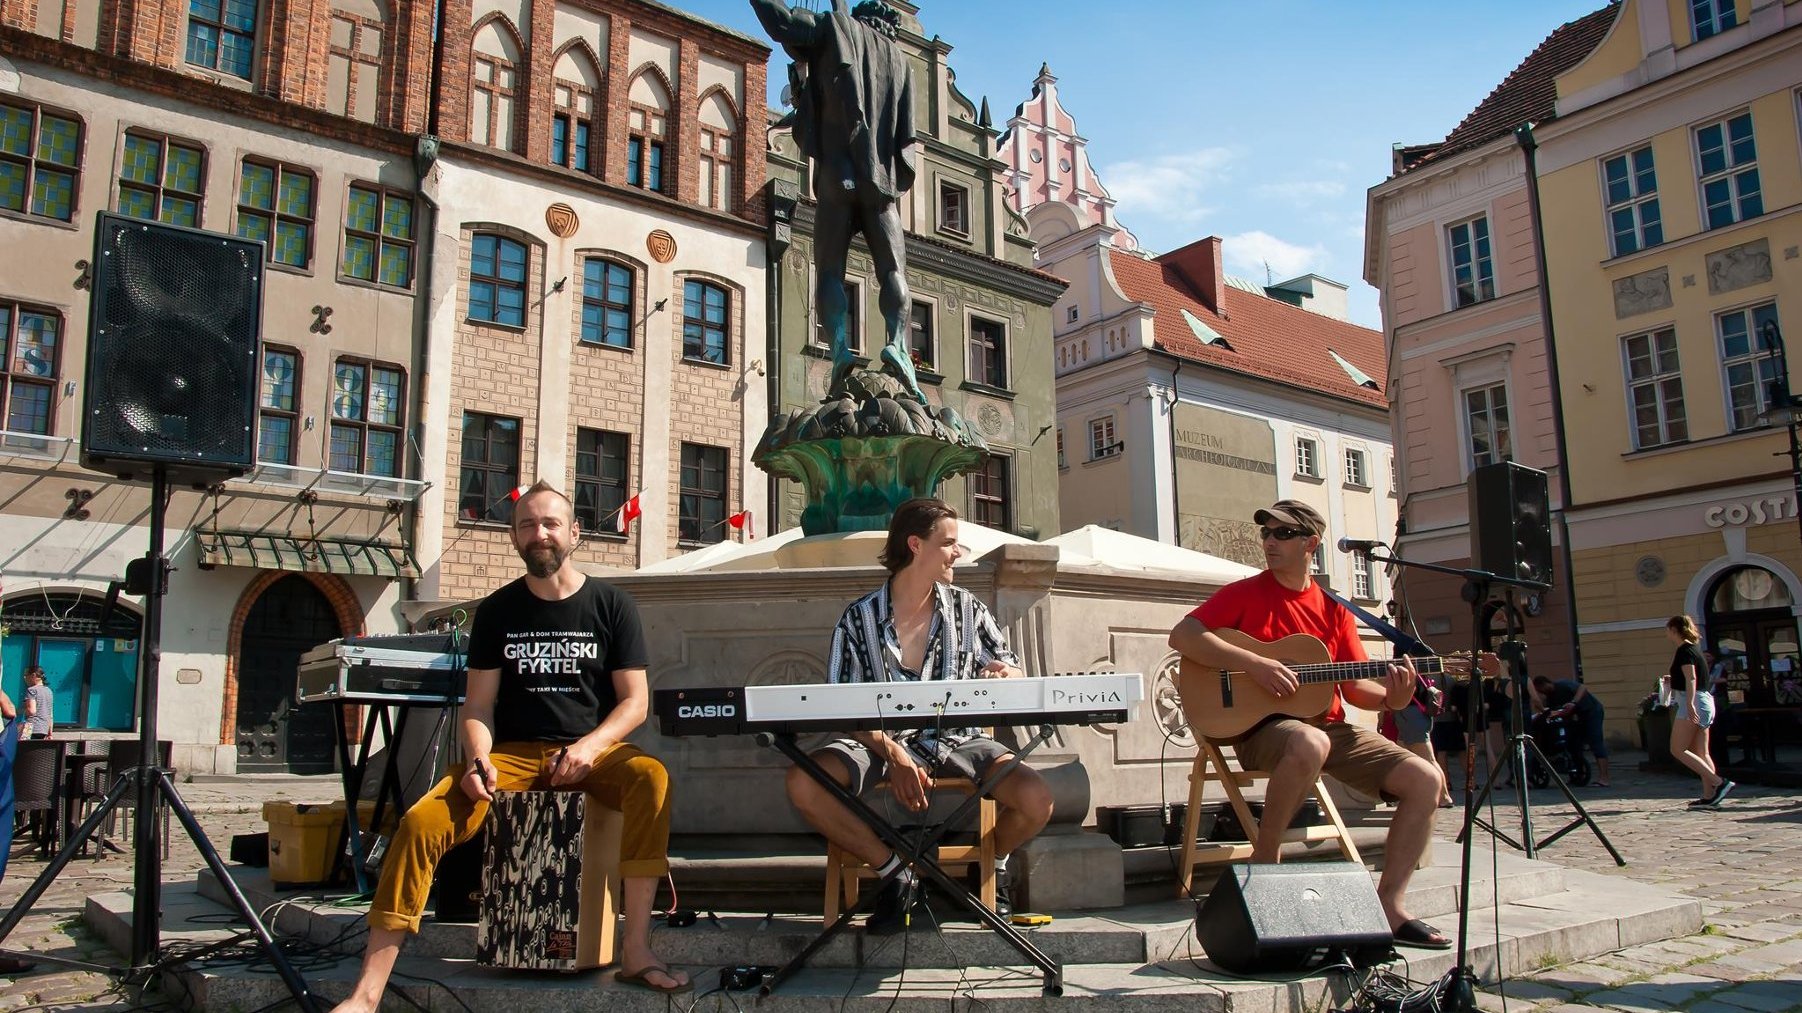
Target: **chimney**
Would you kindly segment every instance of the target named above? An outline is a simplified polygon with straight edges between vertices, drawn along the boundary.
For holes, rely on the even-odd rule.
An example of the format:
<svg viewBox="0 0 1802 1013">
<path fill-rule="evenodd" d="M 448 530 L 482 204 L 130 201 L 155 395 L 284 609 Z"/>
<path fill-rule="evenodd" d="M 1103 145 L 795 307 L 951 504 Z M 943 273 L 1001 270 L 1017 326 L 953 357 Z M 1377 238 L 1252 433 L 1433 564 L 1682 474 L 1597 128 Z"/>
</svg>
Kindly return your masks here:
<svg viewBox="0 0 1802 1013">
<path fill-rule="evenodd" d="M 1156 258 L 1159 262 L 1174 269 L 1191 288 L 1206 307 L 1218 315 L 1225 316 L 1223 307 L 1225 283 L 1222 254 L 1222 239 L 1217 236 L 1211 236 Z"/>
</svg>

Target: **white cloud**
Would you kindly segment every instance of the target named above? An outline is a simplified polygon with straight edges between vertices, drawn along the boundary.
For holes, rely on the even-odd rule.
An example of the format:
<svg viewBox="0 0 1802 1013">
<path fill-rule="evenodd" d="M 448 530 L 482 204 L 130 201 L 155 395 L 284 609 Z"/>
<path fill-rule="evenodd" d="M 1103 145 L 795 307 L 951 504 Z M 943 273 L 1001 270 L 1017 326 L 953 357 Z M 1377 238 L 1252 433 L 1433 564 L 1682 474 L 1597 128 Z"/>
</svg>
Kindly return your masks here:
<svg viewBox="0 0 1802 1013">
<path fill-rule="evenodd" d="M 1342 181 L 1324 179 L 1320 180 L 1297 180 L 1259 184 L 1254 190 L 1258 195 L 1274 200 L 1303 205 L 1339 197 L 1345 193 L 1347 187 Z"/>
<path fill-rule="evenodd" d="M 1135 218 L 1192 222 L 1207 216 L 1213 209 L 1202 199 L 1229 177 L 1234 154 L 1226 147 L 1211 147 L 1190 152 L 1159 156 L 1153 159 L 1119 162 L 1099 168 L 1098 174 L 1103 184 L 1118 203 L 1118 213 L 1121 220 L 1129 223 Z"/>
<path fill-rule="evenodd" d="M 1272 281 L 1280 281 L 1311 272 L 1324 273 L 1323 268 L 1331 259 L 1324 244 L 1302 246 L 1286 242 L 1260 229 L 1223 237 L 1223 255 L 1230 272 L 1258 282 L 1266 281 L 1266 265 Z"/>
</svg>

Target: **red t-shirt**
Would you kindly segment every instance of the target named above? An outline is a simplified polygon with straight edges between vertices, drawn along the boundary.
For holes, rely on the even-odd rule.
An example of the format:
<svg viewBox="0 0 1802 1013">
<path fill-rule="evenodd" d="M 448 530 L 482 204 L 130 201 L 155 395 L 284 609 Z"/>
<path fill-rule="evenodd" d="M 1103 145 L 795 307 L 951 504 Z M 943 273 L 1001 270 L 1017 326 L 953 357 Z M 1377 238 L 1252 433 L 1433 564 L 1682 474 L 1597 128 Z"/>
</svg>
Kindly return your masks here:
<svg viewBox="0 0 1802 1013">
<path fill-rule="evenodd" d="M 1358 634 L 1352 614 L 1342 605 L 1325 595 L 1311 579 L 1306 589 L 1298 592 L 1287 589 L 1267 571 L 1225 586 L 1189 614 L 1209 629 L 1233 629 L 1267 643 L 1291 634 L 1304 633 L 1324 642 L 1333 661 L 1343 662 L 1369 660 Z M 1343 699 L 1335 686 L 1334 702 L 1321 720 L 1328 723 L 1344 721 Z"/>
</svg>

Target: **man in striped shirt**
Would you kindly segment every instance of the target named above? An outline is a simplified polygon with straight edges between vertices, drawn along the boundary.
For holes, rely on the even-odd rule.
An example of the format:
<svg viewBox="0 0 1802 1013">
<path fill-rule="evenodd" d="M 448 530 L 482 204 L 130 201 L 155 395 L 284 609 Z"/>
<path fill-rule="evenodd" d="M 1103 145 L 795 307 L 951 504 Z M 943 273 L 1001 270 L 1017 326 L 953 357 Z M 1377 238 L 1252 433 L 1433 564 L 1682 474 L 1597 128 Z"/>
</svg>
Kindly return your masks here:
<svg viewBox="0 0 1802 1013">
<path fill-rule="evenodd" d="M 891 575 L 882 587 L 850 604 L 836 626 L 829 654 L 828 682 L 912 681 L 1015 677 L 1023 674 L 992 614 L 973 594 L 953 585 L 953 565 L 966 552 L 958 542 L 957 512 L 940 500 L 921 498 L 903 503 L 893 516 L 881 560 Z M 861 733 L 831 742 L 813 756 L 842 786 L 861 796 L 885 780 L 895 803 L 909 813 L 924 813 L 934 780 L 944 778 L 982 779 L 995 765 L 1012 759 L 1011 751 L 973 728 L 931 728 L 894 733 Z M 1005 917 L 1011 912 L 1006 857 L 1041 830 L 1052 815 L 1053 799 L 1040 774 L 1021 764 L 991 790 L 998 809 L 995 831 L 997 912 Z M 901 867 L 901 859 L 867 826 L 799 768 L 790 769 L 786 784 L 791 802 L 813 828 L 887 877 Z M 865 929 L 874 935 L 901 931 L 918 891 L 913 870 L 902 869 L 887 881 Z"/>
</svg>

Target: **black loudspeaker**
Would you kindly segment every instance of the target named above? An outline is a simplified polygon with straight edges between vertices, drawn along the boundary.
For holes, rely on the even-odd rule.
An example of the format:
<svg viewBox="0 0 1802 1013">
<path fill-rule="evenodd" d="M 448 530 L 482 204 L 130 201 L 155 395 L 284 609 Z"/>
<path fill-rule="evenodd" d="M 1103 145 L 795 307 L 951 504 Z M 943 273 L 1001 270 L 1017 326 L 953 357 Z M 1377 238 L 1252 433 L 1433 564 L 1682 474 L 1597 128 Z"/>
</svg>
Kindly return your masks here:
<svg viewBox="0 0 1802 1013">
<path fill-rule="evenodd" d="M 245 473 L 254 465 L 264 253 L 260 243 L 102 212 L 97 219 L 82 430 L 82 466 L 124 478 L 146 478 L 160 465 L 176 481 L 204 485 Z"/>
<path fill-rule="evenodd" d="M 1284 864 L 1233 864 L 1221 875 L 1197 912 L 1197 937 L 1207 956 L 1218 966 L 1234 974 L 1288 973 L 1321 966 L 1342 956 L 1360 968 L 1372 966 L 1389 958 L 1394 940 L 1368 871 L 1357 862 Z"/>
<path fill-rule="evenodd" d="M 1522 580 L 1550 586 L 1553 579 L 1548 481 L 1546 473 L 1509 462 L 1503 462 L 1474 469 L 1469 478 L 1472 539 L 1477 567 L 1501 577 Z"/>
</svg>

